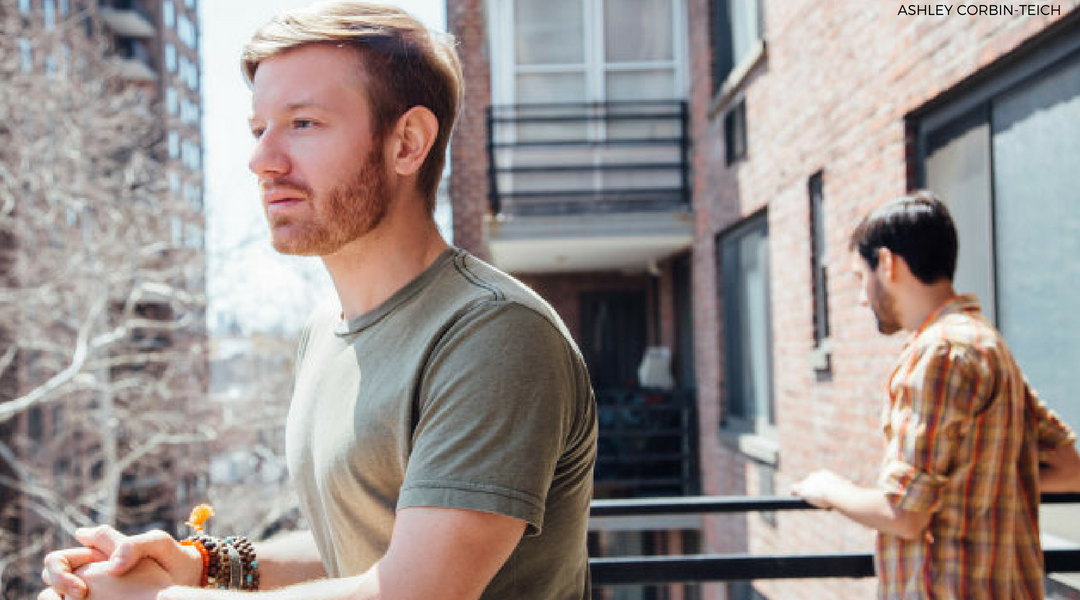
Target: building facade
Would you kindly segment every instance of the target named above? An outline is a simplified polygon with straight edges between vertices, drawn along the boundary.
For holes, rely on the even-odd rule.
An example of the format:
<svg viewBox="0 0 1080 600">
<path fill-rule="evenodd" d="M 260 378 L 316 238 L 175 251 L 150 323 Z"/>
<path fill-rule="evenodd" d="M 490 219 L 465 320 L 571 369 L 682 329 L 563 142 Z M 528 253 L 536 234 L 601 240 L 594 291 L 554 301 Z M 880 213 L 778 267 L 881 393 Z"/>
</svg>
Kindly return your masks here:
<svg viewBox="0 0 1080 600">
<path fill-rule="evenodd" d="M 957 290 L 978 293 L 985 310 L 1003 332 L 1035 388 L 1072 424 L 1080 423 L 1080 406 L 1069 397 L 1080 346 L 1069 255 L 1077 246 L 1080 206 L 1074 201 L 1080 97 L 1080 13 L 1075 2 L 981 11 L 958 6 L 949 15 L 918 14 L 907 6 L 743 0 L 691 1 L 693 73 L 692 110 L 695 235 L 694 316 L 697 354 L 703 489 L 706 493 L 766 495 L 783 492 L 809 471 L 826 466 L 868 485 L 875 481 L 881 448 L 882 385 L 903 340 L 879 336 L 867 309 L 857 305 L 858 286 L 848 266 L 847 238 L 858 219 L 879 204 L 918 188 L 934 189 L 949 204 L 961 233 Z M 863 551 L 873 547 L 870 533 L 831 514 L 788 513 L 770 519 L 751 515 L 745 522 L 717 521 L 705 529 L 705 550 L 756 553 Z M 813 585 L 766 582 L 732 588 L 739 594 L 776 598 L 867 597 L 874 583 L 835 581 Z M 1051 523 L 1043 527 L 1048 543 L 1077 533 Z"/>
<path fill-rule="evenodd" d="M 1073 256 L 1080 236 L 1077 159 L 1080 155 L 1080 3 L 1073 0 L 1037 5 L 956 5 L 929 15 L 925 6 L 882 3 L 739 0 L 556 2 L 448 0 L 448 24 L 459 40 L 466 74 L 466 103 L 453 148 L 452 196 L 456 242 L 520 275 L 558 308 L 587 354 L 599 344 L 590 365 L 602 388 L 620 360 L 607 353 L 641 348 L 625 339 L 639 325 L 646 345 L 669 348 L 677 383 L 695 390 L 700 494 L 786 496 L 791 484 L 815 469 L 829 467 L 867 485 L 874 482 L 883 446 L 880 425 L 882 383 L 903 341 L 878 335 L 849 269 L 848 234 L 862 215 L 883 202 L 923 187 L 937 191 L 951 207 L 961 233 L 957 289 L 976 293 L 1007 339 L 1034 386 L 1071 424 L 1080 425 L 1080 406 L 1070 398 L 1080 353 Z M 575 125 L 565 105 L 616 100 L 686 100 L 688 218 L 691 225 L 636 267 L 602 262 L 609 237 L 592 218 L 632 236 L 638 229 L 612 209 L 640 179 L 656 201 L 669 157 L 658 148 L 618 155 L 608 169 L 592 148 L 574 155 L 559 147 Z M 815 553 L 869 551 L 874 534 L 831 513 L 794 512 L 702 519 L 696 543 L 681 546 L 709 553 Z M 711 598 L 858 598 L 874 594 L 870 579 L 714 584 L 689 593 Z M 642 202 L 634 205 L 654 236 L 667 229 L 669 213 Z M 1045 544 L 1080 538 L 1046 508 Z M 625 122 L 609 111 L 582 134 L 594 144 Z M 613 253 L 626 261 L 657 245 L 637 238 Z M 670 22 L 675 23 L 670 64 L 659 60 Z M 605 337 L 595 321 L 602 311 L 617 333 Z M 571 187 L 567 175 L 583 172 L 586 183 Z M 634 290 L 645 310 L 631 309 Z M 606 305 L 605 290 L 619 291 Z"/>
</svg>

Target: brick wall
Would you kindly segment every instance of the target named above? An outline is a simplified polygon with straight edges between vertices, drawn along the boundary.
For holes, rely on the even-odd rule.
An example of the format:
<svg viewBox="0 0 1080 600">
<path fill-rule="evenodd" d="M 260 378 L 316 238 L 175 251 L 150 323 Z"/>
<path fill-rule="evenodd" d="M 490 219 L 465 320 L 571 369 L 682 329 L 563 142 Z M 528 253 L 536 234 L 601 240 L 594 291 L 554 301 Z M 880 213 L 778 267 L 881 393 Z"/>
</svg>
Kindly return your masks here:
<svg viewBox="0 0 1080 600">
<path fill-rule="evenodd" d="M 689 0 L 692 87 L 693 185 L 696 224 L 693 262 L 695 339 L 704 494 L 755 494 L 760 465 L 732 450 L 717 434 L 723 399 L 720 304 L 714 237 L 760 209 L 767 208 L 770 240 L 774 392 L 781 453 L 775 480 L 777 493 L 787 493 L 791 483 L 813 469 L 828 466 L 867 485 L 874 480 L 882 446 L 878 423 L 881 385 L 902 340 L 878 335 L 868 310 L 857 305 L 856 281 L 848 271 L 847 235 L 857 219 L 872 207 L 908 191 L 911 180 L 905 116 L 1004 56 L 1080 6 L 1080 0 L 1060 1 L 1062 16 L 897 16 L 901 3 L 860 1 L 763 0 L 767 46 L 765 58 L 745 79 L 737 94 L 745 98 L 748 134 L 747 159 L 727 168 L 724 163 L 723 107 L 713 115 L 708 111 L 713 100 L 709 43 L 709 0 Z M 873 535 L 831 513 L 780 513 L 776 529 L 756 518 L 716 520 L 704 538 L 704 551 L 811 552 L 871 550 Z M 830 313 L 833 343 L 831 375 L 816 375 L 808 359 L 813 343 L 808 177 L 823 169 Z M 871 597 L 874 582 L 866 582 L 768 583 L 758 587 L 772 599 Z M 751 533 L 745 545 L 736 537 L 744 527 Z"/>
<path fill-rule="evenodd" d="M 485 36 L 485 17 L 482 0 L 447 0 L 447 25 L 449 32 L 456 36 L 465 79 L 463 107 L 452 139 L 450 189 L 450 197 L 453 210 L 454 244 L 484 259 L 489 257 L 483 232 L 483 223 L 487 208 L 489 186 L 487 170 L 488 164 L 486 152 L 486 108 L 490 103 L 490 73 Z"/>
</svg>

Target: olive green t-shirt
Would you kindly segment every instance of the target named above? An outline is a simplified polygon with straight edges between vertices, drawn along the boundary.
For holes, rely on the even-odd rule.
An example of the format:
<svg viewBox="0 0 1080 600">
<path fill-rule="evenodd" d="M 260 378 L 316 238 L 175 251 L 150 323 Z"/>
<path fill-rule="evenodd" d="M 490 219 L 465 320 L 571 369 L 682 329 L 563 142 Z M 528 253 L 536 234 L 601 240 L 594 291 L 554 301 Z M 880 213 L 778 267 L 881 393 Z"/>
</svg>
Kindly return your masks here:
<svg viewBox="0 0 1080 600">
<path fill-rule="evenodd" d="M 481 598 L 509 600 L 576 600 L 590 598 L 586 537 L 596 443 L 595 401 L 581 354 L 552 308 L 518 281 L 459 249 L 449 249 L 419 276 L 374 310 L 345 322 L 336 309 L 317 311 L 301 339 L 295 388 L 287 422 L 286 445 L 290 472 L 330 577 L 355 576 L 368 570 L 387 551 L 397 509 L 422 506 L 468 509 L 501 514 L 526 521 L 526 534 Z"/>
</svg>

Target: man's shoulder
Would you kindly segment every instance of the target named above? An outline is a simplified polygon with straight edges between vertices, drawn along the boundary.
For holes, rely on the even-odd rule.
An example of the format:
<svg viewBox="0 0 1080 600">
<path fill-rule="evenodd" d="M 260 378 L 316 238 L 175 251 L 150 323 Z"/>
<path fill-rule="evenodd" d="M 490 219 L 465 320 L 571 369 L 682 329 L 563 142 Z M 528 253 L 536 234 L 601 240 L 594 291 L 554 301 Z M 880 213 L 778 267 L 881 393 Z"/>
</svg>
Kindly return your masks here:
<svg viewBox="0 0 1080 600">
<path fill-rule="evenodd" d="M 999 369 L 1004 362 L 1011 362 L 1009 350 L 1000 333 L 981 314 L 966 312 L 956 312 L 943 316 L 923 330 L 912 342 L 912 350 L 923 362 L 930 361 L 937 365 L 945 364 L 971 371 L 972 375 L 987 376 Z"/>
<path fill-rule="evenodd" d="M 568 340 L 573 340 L 561 319 L 551 305 L 525 284 L 512 276 L 460 249 L 455 255 L 448 268 L 447 275 L 431 289 L 429 298 L 434 301 L 455 304 L 459 313 L 498 312 L 525 318 L 530 314 L 541 317 Z"/>
</svg>

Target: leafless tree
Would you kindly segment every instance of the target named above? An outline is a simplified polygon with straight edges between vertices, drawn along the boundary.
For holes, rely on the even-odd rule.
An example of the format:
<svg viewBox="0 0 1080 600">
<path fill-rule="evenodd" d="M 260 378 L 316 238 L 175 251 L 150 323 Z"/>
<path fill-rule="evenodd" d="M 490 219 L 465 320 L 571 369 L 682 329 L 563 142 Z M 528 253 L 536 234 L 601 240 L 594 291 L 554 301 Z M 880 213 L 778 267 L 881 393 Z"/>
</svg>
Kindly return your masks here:
<svg viewBox="0 0 1080 600">
<path fill-rule="evenodd" d="M 206 481 L 208 446 L 216 436 L 207 406 L 204 265 L 201 207 L 171 185 L 151 88 L 126 81 L 122 68 L 92 38 L 83 34 L 79 16 L 48 30 L 23 19 L 7 2 L 0 9 L 0 588 L 7 597 L 32 597 L 43 552 L 69 542 L 75 527 L 100 522 L 116 524 L 121 530 L 155 526 L 174 530 L 178 503 L 187 506 Z"/>
</svg>

